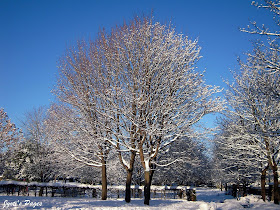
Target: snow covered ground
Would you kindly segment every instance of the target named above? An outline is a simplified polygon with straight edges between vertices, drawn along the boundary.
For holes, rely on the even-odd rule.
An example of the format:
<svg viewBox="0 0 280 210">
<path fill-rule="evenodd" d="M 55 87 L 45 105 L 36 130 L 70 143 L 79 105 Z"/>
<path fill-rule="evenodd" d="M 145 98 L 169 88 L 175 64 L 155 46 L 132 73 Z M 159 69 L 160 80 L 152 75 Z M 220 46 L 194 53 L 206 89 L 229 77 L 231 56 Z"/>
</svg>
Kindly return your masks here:
<svg viewBox="0 0 280 210">
<path fill-rule="evenodd" d="M 55 198 L 47 197 L 35 197 L 13 196 L 0 196 L 0 203 L 2 208 L 11 209 L 11 208 L 18 209 L 125 209 L 157 209 L 161 210 L 166 209 L 180 209 L 209 210 L 207 209 L 231 210 L 244 209 L 244 207 L 248 207 L 251 209 L 257 209 L 261 210 L 268 209 L 280 209 L 280 205 L 276 205 L 271 202 L 264 202 L 257 196 L 250 195 L 245 198 L 242 198 L 238 201 L 216 189 L 197 188 L 197 200 L 195 202 L 177 199 L 170 199 L 166 200 L 156 199 L 152 199 L 149 206 L 143 205 L 143 199 L 133 199 L 131 203 L 127 204 L 123 199 L 112 199 L 105 201 L 89 198 L 73 198 L 53 197 Z"/>
</svg>

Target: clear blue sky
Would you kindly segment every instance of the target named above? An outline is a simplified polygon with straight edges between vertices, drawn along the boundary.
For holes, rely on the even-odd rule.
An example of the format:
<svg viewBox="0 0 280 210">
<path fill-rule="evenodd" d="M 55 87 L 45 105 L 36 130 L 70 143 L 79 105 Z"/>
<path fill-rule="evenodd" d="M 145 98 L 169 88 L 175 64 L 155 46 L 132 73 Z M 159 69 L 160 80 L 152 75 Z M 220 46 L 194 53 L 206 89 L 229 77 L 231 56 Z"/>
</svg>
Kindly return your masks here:
<svg viewBox="0 0 280 210">
<path fill-rule="evenodd" d="M 237 57 L 251 49 L 250 41 L 259 37 L 239 32 L 238 27 L 245 27 L 251 20 L 255 20 L 259 23 L 272 23 L 268 12 L 258 9 L 251 5 L 251 0 L 143 0 L 24 0 L 0 0 L 0 107 L 4 108 L 13 122 L 17 124 L 25 112 L 42 105 L 48 105 L 54 98 L 50 91 L 56 82 L 57 62 L 59 58 L 64 52 L 67 46 L 74 44 L 76 40 L 83 38 L 94 38 L 101 27 L 108 29 L 127 20 L 137 14 L 149 14 L 153 9 L 155 19 L 163 23 L 172 21 L 178 32 L 188 35 L 191 39 L 199 38 L 199 44 L 202 48 L 201 54 L 203 57 L 198 65 L 201 70 L 206 70 L 205 80 L 208 84 L 224 86 L 223 80 L 230 77 L 229 69 L 235 69 L 239 66 L 236 61 Z"/>
</svg>

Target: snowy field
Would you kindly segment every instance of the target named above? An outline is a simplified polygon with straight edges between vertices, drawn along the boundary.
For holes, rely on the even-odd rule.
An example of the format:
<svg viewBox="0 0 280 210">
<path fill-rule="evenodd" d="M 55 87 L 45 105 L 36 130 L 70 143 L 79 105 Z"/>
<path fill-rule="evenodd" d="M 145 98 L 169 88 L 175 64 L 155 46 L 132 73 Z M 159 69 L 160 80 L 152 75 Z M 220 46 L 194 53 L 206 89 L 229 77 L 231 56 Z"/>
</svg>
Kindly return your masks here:
<svg viewBox="0 0 280 210">
<path fill-rule="evenodd" d="M 47 197 L 35 197 L 13 196 L 0 196 L 1 207 L 5 209 L 161 209 L 159 210 L 168 209 L 185 209 L 204 210 L 208 209 L 231 210 L 242 209 L 246 208 L 264 210 L 269 209 L 280 209 L 280 205 L 276 205 L 271 202 L 264 202 L 257 196 L 250 195 L 245 198 L 242 198 L 238 201 L 230 196 L 225 194 L 217 189 L 209 189 L 197 188 L 197 200 L 195 202 L 177 199 L 170 199 L 166 200 L 156 199 L 152 199 L 149 206 L 143 205 L 143 199 L 133 199 L 131 203 L 127 204 L 123 199 L 113 199 L 105 201 L 88 198 L 71 198 L 53 197 L 55 198 Z"/>
</svg>

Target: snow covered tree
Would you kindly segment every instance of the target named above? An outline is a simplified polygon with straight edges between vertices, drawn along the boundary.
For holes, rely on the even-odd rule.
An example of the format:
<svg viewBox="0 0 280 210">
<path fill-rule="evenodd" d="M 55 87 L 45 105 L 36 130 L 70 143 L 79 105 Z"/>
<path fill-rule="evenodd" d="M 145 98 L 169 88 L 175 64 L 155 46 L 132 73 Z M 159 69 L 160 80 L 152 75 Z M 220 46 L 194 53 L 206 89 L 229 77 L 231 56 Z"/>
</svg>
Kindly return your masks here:
<svg viewBox="0 0 280 210">
<path fill-rule="evenodd" d="M 214 150 L 213 161 L 215 165 L 213 168 L 215 172 L 214 174 L 214 180 L 218 181 L 218 180 L 222 183 L 229 183 L 246 184 L 255 182 L 260 175 L 262 168 L 266 163 L 263 152 L 259 151 L 257 145 L 255 145 L 256 140 L 257 136 L 248 135 L 248 133 L 252 133 L 254 130 L 249 122 L 245 125 L 246 121 L 235 115 L 225 115 L 228 117 L 221 118 L 218 123 L 219 127 L 219 132 L 215 136 L 214 141 L 214 145 L 213 152 Z"/>
<path fill-rule="evenodd" d="M 118 154 L 114 152 L 109 155 L 107 163 L 108 167 L 108 183 L 112 185 L 112 184 L 117 185 L 123 185 L 126 181 L 126 170 L 122 167 L 120 167 L 120 164 L 118 156 L 117 156 Z"/>
<path fill-rule="evenodd" d="M 190 135 L 190 127 L 201 119 L 205 114 L 221 110 L 219 102 L 211 96 L 219 90 L 216 87 L 212 88 L 204 84 L 202 73 L 196 71 L 194 65 L 199 58 L 199 48 L 196 41 L 192 41 L 182 35 L 176 34 L 175 29 L 170 26 L 164 25 L 157 22 L 153 23 L 153 19 L 145 17 L 143 18 L 136 17 L 127 24 L 113 29 L 110 35 L 106 36 L 103 33 L 103 47 L 106 57 L 107 66 L 106 67 L 107 83 L 101 87 L 107 87 L 104 91 L 104 104 L 110 105 L 105 115 L 111 119 L 110 133 L 114 136 L 111 141 L 118 140 L 113 143 L 120 155 L 124 148 L 132 153 L 128 164 L 121 156 L 120 160 L 128 172 L 127 186 L 130 185 L 129 177 L 132 172 L 134 160 L 136 152 L 139 153 L 141 162 L 145 172 L 145 204 L 149 204 L 151 180 L 157 163 L 157 158 L 159 151 L 167 149 L 168 145 L 180 138 L 182 138 Z"/>
<path fill-rule="evenodd" d="M 254 1 L 252 1 L 252 5 L 253 5 L 260 9 L 264 9 L 268 10 L 272 13 L 275 26 L 273 27 L 272 28 L 276 29 L 273 31 L 269 30 L 269 29 L 266 25 L 262 24 L 261 27 L 256 21 L 252 21 L 250 25 L 247 26 L 247 28 L 243 28 L 239 29 L 243 32 L 244 32 L 252 34 L 264 35 L 274 37 L 280 37 L 280 31 L 276 30 L 279 28 L 280 24 L 280 1 L 278 0 L 264 0 L 259 2 L 263 2 L 264 4 Z"/>
<path fill-rule="evenodd" d="M 53 146 L 56 148 L 56 153 L 64 158 L 64 156 L 73 160 L 81 164 L 81 166 L 88 166 L 101 168 L 102 173 L 102 199 L 105 200 L 107 199 L 107 182 L 106 165 L 108 154 L 110 150 L 110 146 L 104 138 L 106 138 L 106 133 L 101 133 L 104 131 L 98 127 L 101 126 L 97 123 L 94 115 L 90 116 L 85 116 L 83 112 L 84 110 L 69 108 L 68 106 L 56 104 L 53 104 L 49 110 L 49 113 L 46 121 L 45 122 L 47 129 L 48 138 Z M 89 121 L 88 118 L 91 118 L 92 121 Z"/>
<path fill-rule="evenodd" d="M 14 178 L 22 180 L 31 181 L 35 181 L 46 182 L 53 178 L 54 172 L 54 167 L 56 166 L 48 155 L 51 151 L 48 151 L 46 146 L 38 142 L 33 139 L 26 139 L 20 143 L 14 150 L 11 155 L 9 162 L 10 167 L 12 167 L 14 174 Z"/>
<path fill-rule="evenodd" d="M 159 23 L 148 17 L 136 17 L 127 24 L 115 27 L 108 33 L 101 31 L 97 39 L 88 43 L 84 41 L 78 42 L 77 47 L 68 50 L 67 54 L 61 59 L 60 71 L 60 78 L 55 92 L 59 100 L 65 103 L 78 113 L 79 120 L 83 120 L 82 125 L 91 125 L 91 138 L 100 139 L 100 149 L 109 144 L 115 148 L 122 165 L 127 170 L 126 193 L 126 201 L 130 202 L 130 188 L 134 162 L 138 153 L 145 172 L 145 204 L 149 204 L 150 198 L 149 194 L 152 175 L 157 161 L 157 156 L 159 152 L 178 139 L 189 135 L 190 128 L 206 114 L 221 110 L 219 101 L 211 96 L 218 91 L 218 88 L 205 85 L 202 73 L 196 71 L 194 66 L 199 57 L 200 50 L 196 41 L 192 41 L 180 34 L 176 33 L 174 28 Z"/>
<path fill-rule="evenodd" d="M 162 185 L 175 183 L 178 185 L 192 185 L 199 184 L 207 182 L 207 176 L 204 174 L 207 173 L 208 158 L 204 155 L 205 147 L 197 140 L 193 140 L 188 138 L 184 138 L 174 142 L 170 145 L 169 145 L 167 150 L 161 151 L 158 156 L 158 164 L 159 166 L 155 172 L 154 180 L 157 184 Z M 169 165 L 168 164 L 174 162 L 174 163 Z M 163 166 L 166 164 L 167 162 L 167 166 Z M 160 164 L 163 164 L 162 168 Z"/>
<path fill-rule="evenodd" d="M 0 145 L 1 153 L 8 150 L 11 146 L 12 148 L 15 142 L 16 144 L 19 139 L 19 131 L 16 127 L 14 123 L 12 123 L 7 114 L 2 107 L 1 109 L 0 107 Z"/>
<path fill-rule="evenodd" d="M 269 26 L 263 24 L 260 26 L 256 21 L 250 22 L 252 23 L 246 27 L 248 28 L 241 28 L 240 31 L 248 33 L 258 35 L 262 35 L 266 36 L 267 40 L 267 43 L 261 42 L 257 42 L 256 44 L 259 49 L 263 49 L 259 53 L 251 54 L 249 52 L 248 56 L 254 57 L 260 59 L 258 60 L 262 60 L 263 65 L 265 65 L 266 70 L 270 71 L 271 73 L 278 72 L 280 71 L 279 63 L 275 62 L 278 60 L 268 59 L 262 51 L 268 51 L 275 54 L 279 54 L 279 43 L 278 45 L 280 34 L 279 28 L 280 26 L 280 1 L 278 0 L 264 0 L 259 2 L 264 2 L 264 4 L 258 2 L 252 1 L 252 5 L 253 5 L 260 9 L 265 9 L 272 13 L 273 17 L 274 25 L 272 24 Z"/>
<path fill-rule="evenodd" d="M 140 159 L 145 172 L 145 204 L 149 204 L 151 180 L 156 166 L 159 152 L 168 148 L 171 143 L 181 138 L 190 136 L 190 128 L 206 114 L 221 110 L 220 104 L 216 100 L 212 98 L 212 94 L 218 92 L 217 88 L 212 88 L 204 84 L 203 76 L 200 72 L 196 71 L 194 66 L 199 57 L 199 48 L 196 41 L 192 41 L 182 35 L 176 34 L 175 29 L 170 26 L 162 25 L 158 23 L 153 23 L 152 19 L 135 20 L 128 26 L 124 26 L 119 36 L 118 47 L 119 51 L 118 58 L 123 60 L 123 67 L 125 75 L 131 72 L 131 79 L 127 82 L 130 94 L 126 101 L 131 101 L 131 112 L 132 116 L 129 119 L 135 127 L 137 149 L 139 150 Z"/>
<path fill-rule="evenodd" d="M 21 126 L 26 138 L 28 139 L 32 139 L 38 142 L 45 142 L 44 126 L 44 122 L 47 110 L 45 107 L 41 106 L 42 107 L 35 108 L 25 113 L 24 119 L 21 122 L 22 125 Z"/>
<path fill-rule="evenodd" d="M 21 140 L 19 131 L 16 127 L 14 123 L 12 123 L 7 114 L 2 107 L 1 109 L 0 107 L 0 146 L 1 166 L 1 174 L 6 173 L 8 173 L 8 166 L 6 162 L 9 161 L 10 155 L 12 150 L 14 150 L 16 146 L 19 142 Z"/>
<path fill-rule="evenodd" d="M 227 93 L 227 100 L 230 106 L 230 108 L 227 113 L 227 117 L 231 122 L 226 130 L 227 130 L 227 134 L 225 136 L 227 140 L 224 145 L 228 148 L 230 147 L 237 152 L 238 152 L 242 159 L 245 157 L 250 158 L 255 161 L 247 161 L 253 163 L 258 162 L 258 165 L 262 167 L 262 172 L 265 173 L 268 164 L 274 175 L 274 189 L 278 189 L 278 167 L 280 159 L 279 158 L 279 125 L 280 107 L 279 102 L 280 90 L 279 86 L 280 78 L 280 72 L 276 71 L 272 73 L 268 61 L 272 63 L 279 63 L 279 54 L 273 50 L 264 51 L 263 49 L 256 47 L 253 53 L 249 54 L 247 61 L 244 63 L 240 62 L 241 68 L 241 72 L 234 75 L 234 83 L 229 85 L 229 90 Z M 274 202 L 278 204 L 279 200 L 278 190 L 274 190 Z M 224 154 L 229 155 L 226 151 Z"/>
<path fill-rule="evenodd" d="M 50 180 L 54 175 L 54 168 L 59 165 L 54 163 L 52 158 L 53 154 L 52 148 L 48 144 L 46 140 L 46 136 L 45 131 L 44 122 L 46 114 L 46 109 L 43 107 L 39 107 L 25 113 L 25 118 L 21 121 L 21 125 L 23 133 L 23 139 L 21 143 L 17 145 L 11 155 L 10 166 L 13 166 L 13 170 L 17 173 L 15 178 L 19 179 L 32 180 L 44 182 Z"/>
<path fill-rule="evenodd" d="M 267 10 L 271 13 L 273 17 L 274 25 L 268 26 L 264 24 L 260 26 L 256 21 L 250 23 L 252 24 L 246 28 L 241 29 L 241 31 L 248 33 L 260 35 L 265 35 L 267 39 L 267 43 L 263 42 L 257 42 L 255 48 L 254 52 L 248 54 L 253 66 L 258 69 L 262 69 L 262 72 L 259 70 L 261 77 L 263 77 L 263 81 L 260 81 L 263 86 L 259 88 L 259 92 L 262 96 L 265 95 L 268 99 L 265 101 L 261 101 L 261 103 L 264 103 L 271 98 L 270 102 L 263 106 L 272 108 L 271 103 L 279 103 L 279 74 L 280 70 L 279 65 L 279 38 L 280 34 L 279 29 L 280 24 L 279 20 L 280 10 L 280 0 L 265 0 L 258 2 L 253 1 L 252 4 L 258 8 Z M 272 117 L 257 107 L 256 111 L 257 113 L 260 111 L 266 115 L 265 121 L 259 120 L 257 117 L 256 121 L 262 122 L 264 124 L 259 123 L 259 125 L 266 134 L 265 141 L 266 148 L 268 161 L 268 165 L 263 169 L 262 174 L 262 181 L 268 169 L 268 166 L 273 170 L 274 176 L 274 189 L 277 189 L 278 184 L 277 171 L 277 160 L 275 160 L 277 151 L 278 150 L 276 145 L 272 146 L 271 140 L 275 145 L 275 139 L 279 134 L 277 126 L 278 120 L 276 115 L 273 120 L 269 119 L 266 119 L 268 117 Z M 274 202 L 278 204 L 280 197 L 279 199 L 278 191 L 274 190 L 276 194 Z M 268 134 L 266 128 L 273 126 L 274 131 Z M 277 115 L 278 111 L 276 107 L 275 111 Z M 266 84 L 264 80 L 268 80 Z M 272 86 L 271 84 L 267 85 L 272 81 Z M 273 140 L 270 139 L 273 135 Z M 263 194 L 263 200 L 265 197 Z M 274 79 L 270 78 L 274 77 Z"/>
</svg>

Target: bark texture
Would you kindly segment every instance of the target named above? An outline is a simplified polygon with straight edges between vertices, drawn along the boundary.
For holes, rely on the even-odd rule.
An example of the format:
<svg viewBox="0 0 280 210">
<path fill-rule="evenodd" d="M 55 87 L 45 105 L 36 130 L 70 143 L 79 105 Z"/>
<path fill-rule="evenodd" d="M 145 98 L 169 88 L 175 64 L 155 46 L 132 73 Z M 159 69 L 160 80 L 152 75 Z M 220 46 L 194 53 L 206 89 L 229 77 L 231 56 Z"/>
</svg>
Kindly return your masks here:
<svg viewBox="0 0 280 210">
<path fill-rule="evenodd" d="M 126 186 L 125 195 L 125 200 L 128 204 L 131 200 L 131 189 L 132 175 L 132 171 L 133 173 L 132 169 L 129 169 L 127 172 Z"/>
<path fill-rule="evenodd" d="M 106 165 L 106 161 L 104 160 L 102 160 L 102 194 L 101 198 L 102 200 L 106 200 L 107 198 L 107 180 Z"/>
<path fill-rule="evenodd" d="M 150 185 L 151 187 L 150 178 L 150 173 L 149 171 L 145 171 L 145 179 L 144 194 L 144 203 L 145 205 L 149 205 L 150 197 Z"/>
<path fill-rule="evenodd" d="M 266 174 L 268 169 L 268 165 L 265 169 L 264 168 L 261 174 L 261 192 L 262 200 L 265 201 L 266 201 L 266 191 L 265 186 L 266 182 L 265 178 L 266 180 Z"/>
</svg>

